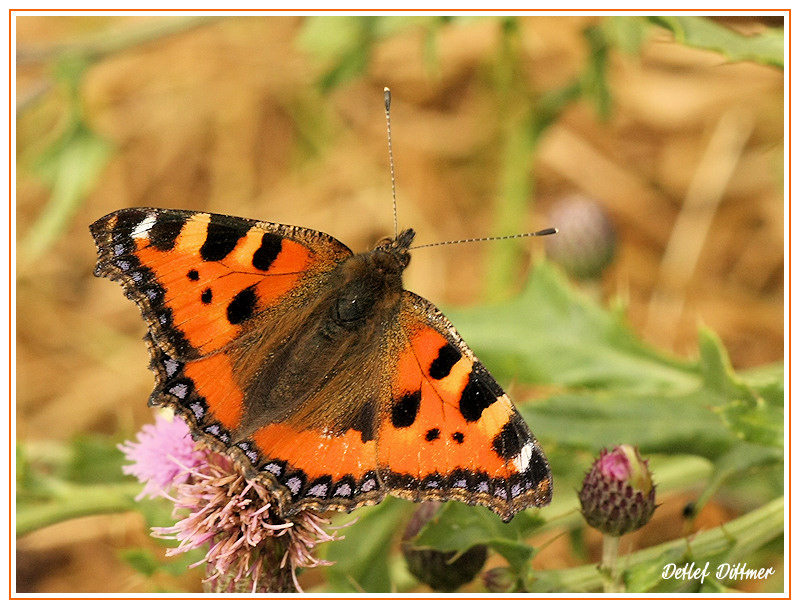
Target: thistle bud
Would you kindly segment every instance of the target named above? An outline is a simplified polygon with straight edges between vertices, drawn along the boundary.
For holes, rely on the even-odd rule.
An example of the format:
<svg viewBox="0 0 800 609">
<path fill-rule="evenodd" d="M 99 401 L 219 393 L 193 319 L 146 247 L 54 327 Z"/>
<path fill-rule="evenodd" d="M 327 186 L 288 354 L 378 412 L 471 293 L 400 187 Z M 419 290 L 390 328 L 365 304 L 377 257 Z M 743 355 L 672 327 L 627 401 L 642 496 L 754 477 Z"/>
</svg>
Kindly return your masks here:
<svg viewBox="0 0 800 609">
<path fill-rule="evenodd" d="M 496 567 L 489 570 L 482 575 L 483 582 L 488 591 L 495 593 L 502 593 L 517 592 L 517 579 L 509 568 L 505 567 Z"/>
<path fill-rule="evenodd" d="M 610 452 L 604 449 L 586 476 L 579 494 L 582 513 L 589 525 L 608 535 L 619 536 L 637 530 L 649 521 L 655 509 L 655 488 L 646 461 L 642 459 L 636 448 L 628 445 L 619 445 Z"/>
<path fill-rule="evenodd" d="M 559 229 L 558 237 L 548 239 L 544 245 L 549 258 L 564 268 L 571 277 L 579 280 L 599 278 L 602 272 L 613 260 L 616 248 L 616 232 L 611 220 L 600 204 L 588 198 L 580 196 L 573 196 L 565 199 L 554 208 L 549 216 L 550 222 Z"/>
<path fill-rule="evenodd" d="M 439 507 L 438 503 L 429 502 L 421 504 L 409 522 L 403 536 L 402 549 L 409 571 L 419 580 L 437 591 L 450 592 L 473 580 L 483 567 L 487 557 L 487 548 L 483 545 L 473 546 L 456 558 L 457 551 L 445 552 L 429 549 L 421 549 L 414 546 L 411 540 L 418 534 L 426 523 L 432 519 Z"/>
</svg>

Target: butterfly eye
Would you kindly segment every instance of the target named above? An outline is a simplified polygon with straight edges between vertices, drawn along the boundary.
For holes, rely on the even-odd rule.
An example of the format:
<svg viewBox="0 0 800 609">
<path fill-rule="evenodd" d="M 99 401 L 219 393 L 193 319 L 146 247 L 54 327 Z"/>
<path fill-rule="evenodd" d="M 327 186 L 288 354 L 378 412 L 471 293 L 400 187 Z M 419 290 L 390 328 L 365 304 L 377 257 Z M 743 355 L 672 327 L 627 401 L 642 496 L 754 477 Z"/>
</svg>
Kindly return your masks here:
<svg viewBox="0 0 800 609">
<path fill-rule="evenodd" d="M 397 257 L 400 264 L 401 268 L 405 268 L 409 265 L 410 261 L 410 255 L 408 251 L 402 251 L 397 254 Z"/>
</svg>

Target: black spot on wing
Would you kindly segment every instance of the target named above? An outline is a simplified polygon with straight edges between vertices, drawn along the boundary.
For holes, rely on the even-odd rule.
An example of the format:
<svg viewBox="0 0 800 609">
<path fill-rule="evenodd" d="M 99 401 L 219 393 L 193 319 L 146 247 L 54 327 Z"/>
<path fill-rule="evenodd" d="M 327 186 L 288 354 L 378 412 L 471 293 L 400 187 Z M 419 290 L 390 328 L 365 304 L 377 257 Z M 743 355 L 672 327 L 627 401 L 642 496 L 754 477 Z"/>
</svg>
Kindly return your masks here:
<svg viewBox="0 0 800 609">
<path fill-rule="evenodd" d="M 255 290 L 255 286 L 250 286 L 237 294 L 228 305 L 226 314 L 230 324 L 237 325 L 243 323 L 252 317 L 256 313 L 257 297 Z"/>
<path fill-rule="evenodd" d="M 439 349 L 438 354 L 429 367 L 429 374 L 433 379 L 440 380 L 448 376 L 452 368 L 461 358 L 461 353 L 452 344 L 447 343 Z"/>
<path fill-rule="evenodd" d="M 211 288 L 206 288 L 201 294 L 201 301 L 205 304 L 210 304 L 212 300 L 212 292 Z"/>
<path fill-rule="evenodd" d="M 187 278 L 191 281 L 198 281 L 199 279 L 199 272 L 195 269 L 191 269 L 187 274 Z"/>
<path fill-rule="evenodd" d="M 437 428 L 432 428 L 426 432 L 425 439 L 426 441 L 431 442 L 439 438 L 440 436 L 440 430 Z"/>
<path fill-rule="evenodd" d="M 421 391 L 418 390 L 414 392 L 405 394 L 396 402 L 392 406 L 392 425 L 396 428 L 402 428 L 411 426 L 416 419 L 420 407 L 421 399 Z"/>
<path fill-rule="evenodd" d="M 231 223 L 230 219 L 220 220 L 216 215 L 212 215 L 208 226 L 206 239 L 200 250 L 200 255 L 204 261 L 219 261 L 225 258 L 237 245 L 240 239 L 245 236 L 250 227 L 247 223 Z"/>
<path fill-rule="evenodd" d="M 357 412 L 351 425 L 350 428 L 361 433 L 361 441 L 365 443 L 374 439 L 375 429 L 376 408 L 374 402 L 366 402 Z"/>
<path fill-rule="evenodd" d="M 505 460 L 509 460 L 519 455 L 527 435 L 523 422 L 513 418 L 506 423 L 494 438 L 492 444 L 493 449 L 498 456 Z"/>
<path fill-rule="evenodd" d="M 267 271 L 271 266 L 281 252 L 283 239 L 277 235 L 269 233 L 265 233 L 262 237 L 261 245 L 253 255 L 252 263 L 255 268 L 262 271 Z"/>
<path fill-rule="evenodd" d="M 469 375 L 468 381 L 462 393 L 459 406 L 462 415 L 466 421 L 471 422 L 479 420 L 484 409 L 488 407 L 505 393 L 481 363 L 476 361 Z"/>
<path fill-rule="evenodd" d="M 157 216 L 155 224 L 149 229 L 148 234 L 151 246 L 160 251 L 168 251 L 174 248 L 176 240 L 183 228 L 188 218 L 184 217 Z"/>
</svg>

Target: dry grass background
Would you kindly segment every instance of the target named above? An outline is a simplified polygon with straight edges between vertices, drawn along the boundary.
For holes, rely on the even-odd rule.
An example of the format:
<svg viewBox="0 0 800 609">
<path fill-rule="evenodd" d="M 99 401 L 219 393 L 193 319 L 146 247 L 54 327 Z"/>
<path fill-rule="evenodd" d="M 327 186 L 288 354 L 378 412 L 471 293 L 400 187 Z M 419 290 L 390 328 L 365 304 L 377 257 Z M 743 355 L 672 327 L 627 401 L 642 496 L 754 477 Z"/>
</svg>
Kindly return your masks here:
<svg viewBox="0 0 800 609">
<path fill-rule="evenodd" d="M 427 63 L 423 31 L 412 27 L 378 41 L 364 74 L 320 97 L 312 86 L 324 69 L 298 42 L 305 21 L 300 17 L 220 19 L 108 54 L 87 70 L 80 87 L 88 124 L 113 146 L 113 156 L 59 238 L 35 260 L 28 260 L 24 245 L 48 198 L 48 188 L 25 160 L 36 156 L 66 118 L 63 90 L 50 87 L 53 53 L 76 44 L 90 44 L 156 28 L 162 17 L 29 17 L 17 18 L 18 81 L 17 270 L 17 434 L 20 441 L 56 444 L 83 432 L 128 435 L 153 416 L 144 405 L 152 385 L 140 316 L 116 284 L 92 277 L 96 253 L 87 226 L 101 215 L 122 207 L 146 205 L 205 210 L 308 226 L 330 233 L 359 251 L 393 230 L 382 102 L 383 85 L 393 88 L 393 134 L 401 225 L 416 228 L 418 243 L 488 235 L 500 176 L 498 148 L 504 126 L 489 84 L 501 33 L 497 21 L 480 19 L 444 28 L 436 38 L 434 64 Z M 656 30 L 637 57 L 613 51 L 608 76 L 615 108 L 609 121 L 601 122 L 587 102 L 574 103 L 545 134 L 529 163 L 537 197 L 522 231 L 545 227 L 547 210 L 568 194 L 582 193 L 605 203 L 621 237 L 617 259 L 602 280 L 603 299 L 625 299 L 631 324 L 651 343 L 682 356 L 692 356 L 699 322 L 718 332 L 738 369 L 782 360 L 784 344 L 783 72 L 751 63 L 728 63 L 715 53 L 683 47 Z M 107 592 L 149 589 L 114 553 L 117 548 L 148 541 L 138 515 L 118 515 L 67 522 L 21 539 L 18 565 L 26 590 L 43 592 Z M 524 71 L 542 92 L 565 84 L 578 73 L 587 57 L 581 31 L 597 17 L 521 18 Z M 432 248 L 415 253 L 406 286 L 444 306 L 480 302 L 486 271 L 484 245 Z M 684 201 L 718 189 L 718 205 L 687 212 Z M 729 24 L 746 31 L 758 31 L 759 21 L 739 20 Z M 697 263 L 684 257 L 699 246 Z M 678 255 L 664 263 L 669 246 Z M 541 242 L 525 244 L 538 253 Z"/>
</svg>

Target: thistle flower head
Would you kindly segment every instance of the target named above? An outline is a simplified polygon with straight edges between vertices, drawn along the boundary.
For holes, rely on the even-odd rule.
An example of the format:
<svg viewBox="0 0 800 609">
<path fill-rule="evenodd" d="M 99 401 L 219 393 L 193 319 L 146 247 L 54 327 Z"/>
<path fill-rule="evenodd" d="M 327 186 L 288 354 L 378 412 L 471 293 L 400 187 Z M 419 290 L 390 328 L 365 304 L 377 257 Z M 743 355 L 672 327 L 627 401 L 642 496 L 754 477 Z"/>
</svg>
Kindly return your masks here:
<svg viewBox="0 0 800 609">
<path fill-rule="evenodd" d="M 603 271 L 613 260 L 616 249 L 616 233 L 613 223 L 601 205 L 588 197 L 573 195 L 562 200 L 550 213 L 550 222 L 559 228 L 559 235 L 555 238 L 547 240 L 545 246 L 548 257 L 563 267 L 569 275 L 578 280 L 599 278 Z"/>
<path fill-rule="evenodd" d="M 316 544 L 336 539 L 322 528 L 331 523 L 314 512 L 301 511 L 290 518 L 281 518 L 271 491 L 258 480 L 248 479 L 227 455 L 211 450 L 192 440 L 185 423 L 177 418 L 147 428 L 137 435 L 137 442 L 129 442 L 120 447 L 133 464 L 126 466 L 126 473 L 131 473 L 146 483 L 146 493 L 165 494 L 170 490 L 177 522 L 169 527 L 154 528 L 153 536 L 178 540 L 178 546 L 166 552 L 171 555 L 207 546 L 206 558 L 193 566 L 206 563 L 205 590 L 216 592 L 301 592 L 296 570 L 330 564 L 314 557 Z M 167 439 L 176 440 L 176 446 L 167 447 Z"/>
<path fill-rule="evenodd" d="M 646 461 L 641 458 L 637 449 L 628 445 L 619 445 L 610 452 L 604 449 L 586 476 L 580 494 L 581 510 L 584 517 L 591 526 L 608 535 L 619 536 L 637 530 L 649 521 L 655 509 L 655 488 Z"/>
</svg>

